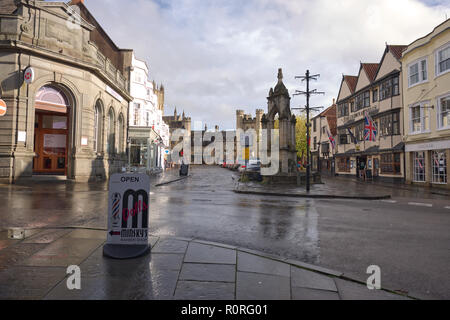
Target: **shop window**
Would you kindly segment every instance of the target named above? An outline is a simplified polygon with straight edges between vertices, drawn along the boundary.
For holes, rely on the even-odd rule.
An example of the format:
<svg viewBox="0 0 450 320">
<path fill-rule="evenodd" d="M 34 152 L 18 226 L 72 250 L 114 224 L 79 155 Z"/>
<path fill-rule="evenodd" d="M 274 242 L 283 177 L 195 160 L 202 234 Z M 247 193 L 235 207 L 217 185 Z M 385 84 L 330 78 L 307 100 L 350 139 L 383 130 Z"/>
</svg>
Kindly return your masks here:
<svg viewBox="0 0 450 320">
<path fill-rule="evenodd" d="M 447 182 L 447 163 L 446 154 L 445 150 L 438 150 L 436 151 L 432 151 L 431 157 L 432 165 L 432 183 L 441 184 L 446 184 Z"/>
<path fill-rule="evenodd" d="M 347 157 L 339 157 L 338 160 L 338 166 L 339 172 L 350 172 L 350 159 Z"/>
<path fill-rule="evenodd" d="M 388 174 L 400 174 L 401 172 L 400 158 L 401 159 L 400 153 L 387 153 L 385 154 L 381 154 L 381 162 L 380 160 L 381 173 Z"/>
<path fill-rule="evenodd" d="M 413 161 L 414 161 L 413 166 L 414 170 L 413 171 L 413 181 L 416 182 L 425 182 L 425 152 L 414 152 Z"/>
</svg>

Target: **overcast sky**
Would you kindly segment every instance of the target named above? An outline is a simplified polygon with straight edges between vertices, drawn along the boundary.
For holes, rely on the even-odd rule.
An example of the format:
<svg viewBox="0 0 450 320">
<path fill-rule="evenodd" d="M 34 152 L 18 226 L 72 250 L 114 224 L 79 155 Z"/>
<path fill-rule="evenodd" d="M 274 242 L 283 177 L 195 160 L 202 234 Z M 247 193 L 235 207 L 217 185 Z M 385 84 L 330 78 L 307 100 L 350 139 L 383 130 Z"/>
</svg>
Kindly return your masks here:
<svg viewBox="0 0 450 320">
<path fill-rule="evenodd" d="M 312 98 L 312 105 L 328 107 L 338 93 L 342 74 L 357 75 L 360 62 L 379 63 L 386 44 L 408 44 L 432 31 L 433 27 L 445 21 L 446 13 L 450 18 L 450 0 L 314 0 L 222 0 L 85 0 L 85 4 L 117 45 L 122 48 L 134 49 L 137 57 L 146 60 L 150 69 L 150 78 L 163 83 L 166 89 L 165 114 L 172 114 L 175 106 L 180 113 L 183 109 L 195 121 L 207 122 L 209 128 L 217 124 L 223 129 L 235 128 L 235 109 L 242 109 L 254 115 L 255 109 L 262 108 L 267 112 L 267 93 L 276 84 L 277 68 L 283 68 L 284 82 L 291 94 L 297 89 L 305 90 L 304 84 L 294 79 L 294 75 L 303 75 L 308 68 L 312 73 L 321 73 L 321 78 L 311 86 L 327 94 Z M 305 97 L 296 96 L 291 99 L 291 107 L 305 106 Z"/>
</svg>

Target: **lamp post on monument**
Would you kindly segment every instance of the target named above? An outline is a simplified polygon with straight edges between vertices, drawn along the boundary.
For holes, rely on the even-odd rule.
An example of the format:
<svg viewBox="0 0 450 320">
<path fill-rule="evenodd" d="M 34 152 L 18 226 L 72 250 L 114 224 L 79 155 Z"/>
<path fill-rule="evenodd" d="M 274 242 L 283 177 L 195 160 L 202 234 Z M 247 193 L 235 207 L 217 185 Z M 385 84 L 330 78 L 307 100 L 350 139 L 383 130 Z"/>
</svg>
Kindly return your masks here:
<svg viewBox="0 0 450 320">
<path fill-rule="evenodd" d="M 304 76 L 296 76 L 295 79 L 301 79 L 302 82 L 306 80 L 306 91 L 295 90 L 297 92 L 293 95 L 306 95 L 306 104 L 305 108 L 291 108 L 294 109 L 305 110 L 307 117 L 306 123 L 307 131 L 307 149 L 306 182 L 306 191 L 309 192 L 310 190 L 311 163 L 310 148 L 310 126 L 311 128 L 310 119 L 310 111 L 316 111 L 320 108 L 316 107 L 310 108 L 309 103 L 311 95 L 318 94 L 326 94 L 323 92 L 319 92 L 315 89 L 311 91 L 309 85 L 310 80 L 317 80 L 318 77 L 320 77 L 320 74 L 312 75 L 311 76 L 309 70 L 307 70 Z"/>
</svg>

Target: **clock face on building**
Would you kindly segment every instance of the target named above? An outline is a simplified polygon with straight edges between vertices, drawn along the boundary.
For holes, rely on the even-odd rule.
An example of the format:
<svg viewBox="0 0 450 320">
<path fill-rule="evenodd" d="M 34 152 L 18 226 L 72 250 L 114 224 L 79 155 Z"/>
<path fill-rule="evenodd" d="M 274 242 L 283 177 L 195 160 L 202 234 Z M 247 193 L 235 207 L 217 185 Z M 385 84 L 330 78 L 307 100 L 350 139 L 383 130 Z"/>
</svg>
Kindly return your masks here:
<svg viewBox="0 0 450 320">
<path fill-rule="evenodd" d="M 25 71 L 24 75 L 24 79 L 25 83 L 30 84 L 34 81 L 34 75 L 35 77 L 34 69 L 30 67 L 28 67 Z"/>
</svg>

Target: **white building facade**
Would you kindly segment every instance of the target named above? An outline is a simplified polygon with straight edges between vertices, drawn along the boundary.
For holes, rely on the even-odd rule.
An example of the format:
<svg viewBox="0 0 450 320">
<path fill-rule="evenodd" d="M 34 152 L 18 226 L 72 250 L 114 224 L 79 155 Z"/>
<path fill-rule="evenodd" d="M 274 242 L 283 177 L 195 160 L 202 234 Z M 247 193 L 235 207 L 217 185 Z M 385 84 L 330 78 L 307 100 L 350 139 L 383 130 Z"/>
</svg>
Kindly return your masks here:
<svg viewBox="0 0 450 320">
<path fill-rule="evenodd" d="M 169 147 L 169 128 L 162 118 L 164 111 L 164 86 L 156 86 L 155 82 L 149 80 L 149 69 L 146 62 L 138 59 L 133 54 L 132 61 L 132 67 L 130 73 L 130 93 L 133 98 L 129 108 L 129 161 L 132 168 L 139 170 L 146 170 L 151 173 L 160 171 L 165 169 L 165 165 L 166 153 Z"/>
</svg>

